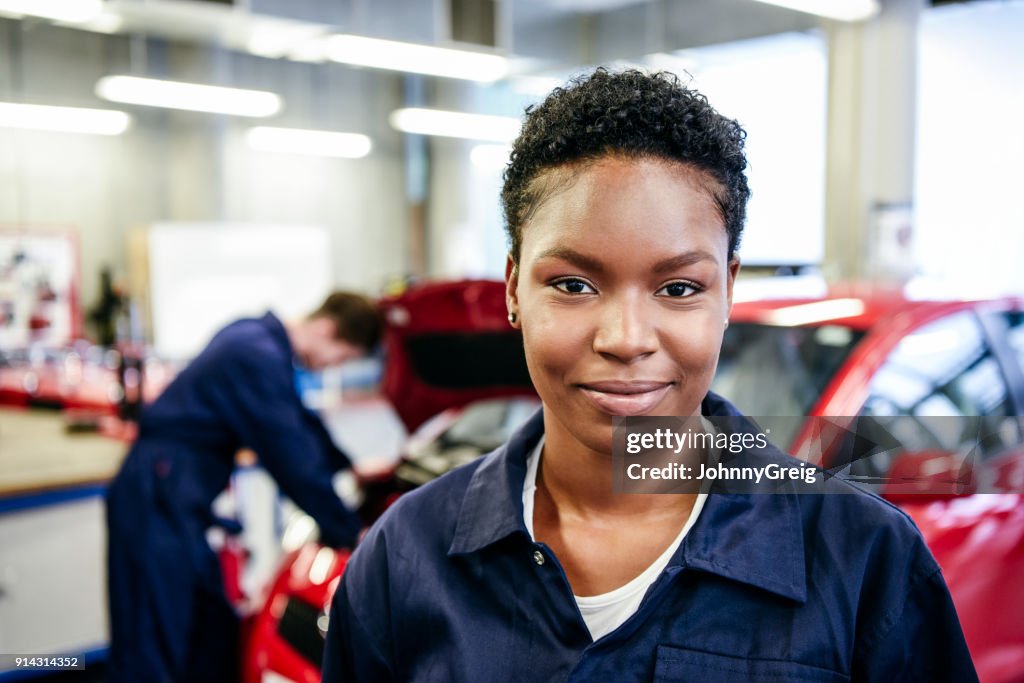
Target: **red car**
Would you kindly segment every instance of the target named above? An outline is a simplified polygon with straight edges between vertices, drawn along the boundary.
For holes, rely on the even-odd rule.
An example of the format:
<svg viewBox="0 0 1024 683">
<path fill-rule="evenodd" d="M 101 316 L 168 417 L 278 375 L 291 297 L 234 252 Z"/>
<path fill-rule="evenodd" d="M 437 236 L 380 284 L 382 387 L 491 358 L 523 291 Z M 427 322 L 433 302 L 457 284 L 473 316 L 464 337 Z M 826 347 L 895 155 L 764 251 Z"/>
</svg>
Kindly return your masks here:
<svg viewBox="0 0 1024 683">
<path fill-rule="evenodd" d="M 982 682 L 990 683 L 1024 682 L 1024 622 L 1017 607 L 1024 604 L 1024 459 L 1021 416 L 1024 406 L 1024 300 L 1009 299 L 974 302 L 910 300 L 899 293 L 849 288 L 811 299 L 775 299 L 735 304 L 713 387 L 749 416 L 848 416 L 899 435 L 899 445 L 852 461 L 838 461 L 837 448 L 821 448 L 822 436 L 813 419 L 799 418 L 773 421 L 772 441 L 857 481 L 867 482 L 906 510 L 915 520 L 944 571 Z M 462 410 L 474 399 L 531 395 L 519 337 L 505 322 L 504 286 L 499 282 L 474 282 L 422 286 L 389 303 L 387 392 L 412 430 L 430 415 L 456 407 L 422 427 L 392 478 L 368 486 L 369 517 L 379 514 L 393 495 L 426 481 L 502 442 L 537 399 L 494 400 Z M 246 657 L 246 683 L 318 682 L 327 608 L 348 554 L 329 554 L 312 544 L 288 558 L 253 632 Z"/>
<path fill-rule="evenodd" d="M 912 516 L 942 568 L 953 597 L 980 679 L 985 683 L 1024 682 L 1024 622 L 1017 608 L 1024 604 L 1024 421 L 1024 300 L 1011 298 L 973 302 L 911 300 L 894 291 L 866 291 L 837 287 L 819 299 L 745 302 L 735 304 L 713 389 L 728 397 L 747 415 L 857 416 L 882 425 L 898 436 L 903 448 L 883 452 L 848 466 L 855 475 L 881 482 L 880 492 Z M 815 451 L 809 422 L 791 421 L 793 434 L 771 434 L 779 445 L 787 443 L 791 453 L 805 456 Z M 952 471 L 959 486 L 932 486 L 931 479 Z"/>
</svg>

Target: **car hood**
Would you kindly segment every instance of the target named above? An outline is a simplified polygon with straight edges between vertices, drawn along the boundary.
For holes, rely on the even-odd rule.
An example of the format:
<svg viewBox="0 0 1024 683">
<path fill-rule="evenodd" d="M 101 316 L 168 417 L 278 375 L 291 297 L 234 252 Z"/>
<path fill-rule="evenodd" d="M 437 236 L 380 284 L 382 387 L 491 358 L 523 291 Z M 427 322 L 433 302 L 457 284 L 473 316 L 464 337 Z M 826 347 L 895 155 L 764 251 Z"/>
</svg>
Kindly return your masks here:
<svg viewBox="0 0 1024 683">
<path fill-rule="evenodd" d="M 491 280 L 463 280 L 413 285 L 402 294 L 381 300 L 386 322 L 384 344 L 386 358 L 382 389 L 409 430 L 414 430 L 430 417 L 448 408 L 460 407 L 477 400 L 504 396 L 535 395 L 526 366 L 521 333 L 508 324 L 504 282 Z"/>
</svg>

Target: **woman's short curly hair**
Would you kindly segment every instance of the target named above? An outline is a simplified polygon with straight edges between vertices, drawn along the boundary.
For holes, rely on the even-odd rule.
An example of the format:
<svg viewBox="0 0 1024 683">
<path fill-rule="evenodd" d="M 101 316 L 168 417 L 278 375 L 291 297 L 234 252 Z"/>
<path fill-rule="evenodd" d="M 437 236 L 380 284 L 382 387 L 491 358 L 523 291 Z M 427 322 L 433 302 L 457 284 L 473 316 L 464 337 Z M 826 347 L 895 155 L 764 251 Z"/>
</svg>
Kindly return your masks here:
<svg viewBox="0 0 1024 683">
<path fill-rule="evenodd" d="M 513 145 L 510 161 L 505 170 L 502 200 L 513 263 L 519 262 L 523 227 L 547 195 L 546 183 L 538 182 L 545 171 L 591 162 L 605 156 L 650 157 L 683 163 L 706 172 L 714 181 L 708 188 L 719 210 L 728 236 L 728 255 L 731 259 L 739 243 L 750 193 L 744 171 L 747 165 L 744 149 L 745 132 L 738 123 L 719 114 L 701 93 L 683 86 L 675 75 L 665 72 L 650 74 L 637 70 L 614 72 L 601 67 L 591 74 L 575 78 L 564 87 L 556 88 L 540 105 L 527 108 L 523 129 Z"/>
</svg>

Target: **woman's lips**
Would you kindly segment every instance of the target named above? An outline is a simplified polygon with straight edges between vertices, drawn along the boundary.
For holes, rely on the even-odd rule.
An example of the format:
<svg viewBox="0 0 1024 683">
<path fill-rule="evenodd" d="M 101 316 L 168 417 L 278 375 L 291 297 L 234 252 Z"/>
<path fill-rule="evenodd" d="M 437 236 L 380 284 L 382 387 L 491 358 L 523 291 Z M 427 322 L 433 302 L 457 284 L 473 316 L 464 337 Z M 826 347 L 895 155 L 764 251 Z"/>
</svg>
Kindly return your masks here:
<svg viewBox="0 0 1024 683">
<path fill-rule="evenodd" d="M 581 384 L 579 386 L 585 396 L 601 411 L 613 415 L 625 416 L 645 414 L 655 407 L 664 397 L 674 383 L 668 382 L 646 381 L 623 382 L 619 380 Z"/>
</svg>

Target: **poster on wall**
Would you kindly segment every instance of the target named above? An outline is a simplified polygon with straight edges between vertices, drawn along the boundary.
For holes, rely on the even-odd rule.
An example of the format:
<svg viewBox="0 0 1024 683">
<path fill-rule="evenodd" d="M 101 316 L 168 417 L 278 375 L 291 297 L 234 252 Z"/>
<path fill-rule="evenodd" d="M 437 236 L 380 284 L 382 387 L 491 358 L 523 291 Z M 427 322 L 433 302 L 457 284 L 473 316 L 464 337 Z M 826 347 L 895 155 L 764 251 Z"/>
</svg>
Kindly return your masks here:
<svg viewBox="0 0 1024 683">
<path fill-rule="evenodd" d="M 36 346 L 47 348 L 61 348 L 67 346 L 77 334 L 77 239 L 73 230 L 40 230 L 0 226 L 0 352 L 10 353 Z"/>
<path fill-rule="evenodd" d="M 872 280 L 902 283 L 909 281 L 914 274 L 915 264 L 913 249 L 914 215 L 912 203 L 877 203 L 872 207 L 870 215 L 872 238 L 870 244 L 870 257 L 868 261 Z"/>
</svg>

